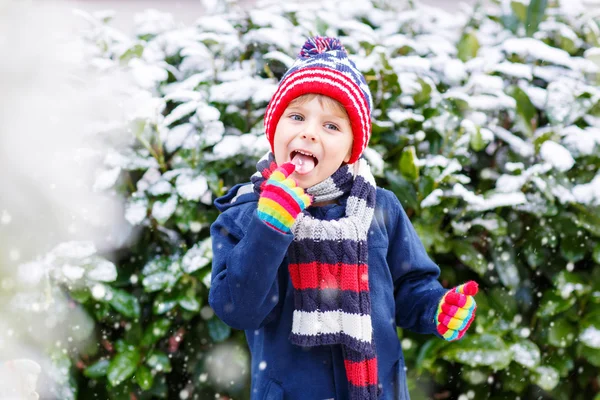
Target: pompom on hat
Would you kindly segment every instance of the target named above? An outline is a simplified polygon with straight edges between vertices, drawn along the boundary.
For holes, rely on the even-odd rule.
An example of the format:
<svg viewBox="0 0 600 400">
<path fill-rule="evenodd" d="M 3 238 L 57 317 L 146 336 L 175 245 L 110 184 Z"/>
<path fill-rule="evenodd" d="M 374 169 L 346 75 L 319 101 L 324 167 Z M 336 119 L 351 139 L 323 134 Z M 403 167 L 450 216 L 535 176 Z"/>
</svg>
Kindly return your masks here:
<svg viewBox="0 0 600 400">
<path fill-rule="evenodd" d="M 354 137 L 353 145 L 349 164 L 356 162 L 368 144 L 371 134 L 371 121 L 372 99 L 370 91 L 363 75 L 349 58 L 345 49 L 337 38 L 316 36 L 308 39 L 301 49 L 295 62 L 282 78 L 277 89 L 267 107 L 264 122 L 267 137 L 273 151 L 275 131 L 280 118 L 291 101 L 300 96 L 311 93 L 324 95 L 333 98 L 343 105 L 348 114 L 352 128 Z"/>
</svg>

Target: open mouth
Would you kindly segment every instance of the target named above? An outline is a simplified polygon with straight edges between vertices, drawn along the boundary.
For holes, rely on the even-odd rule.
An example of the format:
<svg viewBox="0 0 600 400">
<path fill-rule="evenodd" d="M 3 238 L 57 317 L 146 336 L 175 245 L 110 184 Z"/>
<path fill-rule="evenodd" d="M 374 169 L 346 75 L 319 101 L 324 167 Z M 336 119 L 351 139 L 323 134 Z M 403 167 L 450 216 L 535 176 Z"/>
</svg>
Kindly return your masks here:
<svg viewBox="0 0 600 400">
<path fill-rule="evenodd" d="M 295 150 L 290 153 L 290 157 L 291 161 L 296 167 L 296 172 L 300 174 L 306 174 L 312 171 L 316 166 L 319 162 L 318 158 L 311 153 L 303 150 Z"/>
</svg>

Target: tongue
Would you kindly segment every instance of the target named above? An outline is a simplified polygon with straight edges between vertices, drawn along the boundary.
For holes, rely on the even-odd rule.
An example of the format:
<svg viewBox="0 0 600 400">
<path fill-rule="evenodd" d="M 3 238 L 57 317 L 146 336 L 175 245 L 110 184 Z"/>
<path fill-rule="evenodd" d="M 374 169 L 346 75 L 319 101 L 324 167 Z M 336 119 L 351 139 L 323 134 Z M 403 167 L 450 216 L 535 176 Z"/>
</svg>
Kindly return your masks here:
<svg viewBox="0 0 600 400">
<path fill-rule="evenodd" d="M 312 157 L 297 153 L 291 161 L 296 167 L 295 172 L 302 174 L 306 174 L 310 172 L 314 169 L 315 165 L 314 160 Z"/>
</svg>

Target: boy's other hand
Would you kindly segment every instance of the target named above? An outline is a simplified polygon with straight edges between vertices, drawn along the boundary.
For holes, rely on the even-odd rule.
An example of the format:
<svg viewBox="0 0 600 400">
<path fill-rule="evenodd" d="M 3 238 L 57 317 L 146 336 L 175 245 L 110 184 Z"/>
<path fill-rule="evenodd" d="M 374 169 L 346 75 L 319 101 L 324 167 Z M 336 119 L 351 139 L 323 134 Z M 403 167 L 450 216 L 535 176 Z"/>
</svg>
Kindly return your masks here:
<svg viewBox="0 0 600 400">
<path fill-rule="evenodd" d="M 298 187 L 295 180 L 289 177 L 294 172 L 295 166 L 289 162 L 278 167 L 263 184 L 261 194 L 258 203 L 258 216 L 270 226 L 285 233 L 290 232 L 291 228 L 300 212 L 301 212 L 312 203 L 312 197 L 304 192 L 304 188 Z"/>
<path fill-rule="evenodd" d="M 442 297 L 435 318 L 438 332 L 448 341 L 453 341 L 462 338 L 474 319 L 477 306 L 473 296 L 478 292 L 478 284 L 474 281 L 470 281 L 466 283 L 451 289 Z"/>
</svg>

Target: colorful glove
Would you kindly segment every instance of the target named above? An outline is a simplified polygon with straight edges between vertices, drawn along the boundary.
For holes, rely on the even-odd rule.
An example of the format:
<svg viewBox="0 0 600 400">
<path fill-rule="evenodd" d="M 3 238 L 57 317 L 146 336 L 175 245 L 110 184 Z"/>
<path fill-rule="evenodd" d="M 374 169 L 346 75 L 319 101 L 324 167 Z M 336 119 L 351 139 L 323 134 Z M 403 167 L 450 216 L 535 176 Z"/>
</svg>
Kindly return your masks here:
<svg viewBox="0 0 600 400">
<path fill-rule="evenodd" d="M 268 224 L 273 227 L 285 233 L 289 232 L 299 213 L 312 203 L 312 197 L 304 192 L 289 175 L 294 172 L 295 166 L 291 163 L 285 163 L 276 169 L 265 182 L 258 203 L 258 216 Z"/>
<path fill-rule="evenodd" d="M 437 325 L 437 330 L 446 340 L 451 341 L 461 339 L 471 324 L 475 317 L 476 308 L 476 303 L 473 296 L 478 292 L 478 285 L 475 281 L 471 281 L 450 290 L 441 298 L 435 318 Z"/>
</svg>

